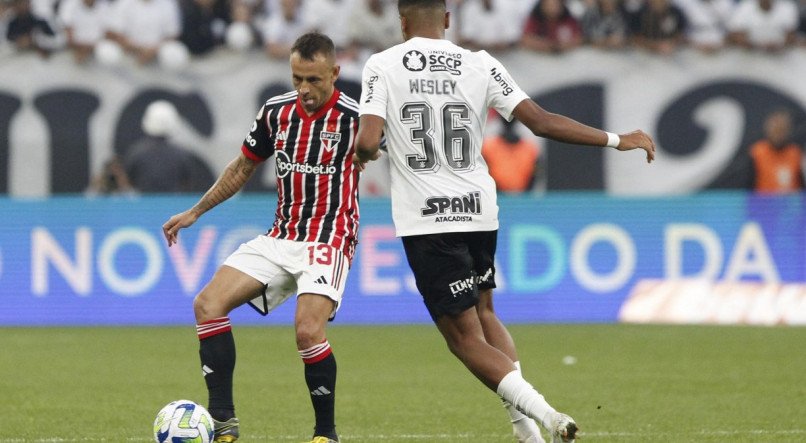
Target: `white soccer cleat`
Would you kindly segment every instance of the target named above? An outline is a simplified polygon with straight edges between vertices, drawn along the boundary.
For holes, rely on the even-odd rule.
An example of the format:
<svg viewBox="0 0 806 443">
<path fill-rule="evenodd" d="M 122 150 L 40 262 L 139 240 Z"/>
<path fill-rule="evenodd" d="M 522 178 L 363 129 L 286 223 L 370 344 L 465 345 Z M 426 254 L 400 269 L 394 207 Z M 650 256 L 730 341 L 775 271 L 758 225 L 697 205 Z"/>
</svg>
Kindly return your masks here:
<svg viewBox="0 0 806 443">
<path fill-rule="evenodd" d="M 533 420 L 527 417 L 525 417 L 520 420 L 513 422 L 513 435 L 519 443 L 545 443 L 540 431 L 540 429 Z"/>
<path fill-rule="evenodd" d="M 566 443 L 575 441 L 578 430 L 577 424 L 575 422 L 570 416 L 560 413 L 556 413 L 551 423 L 552 423 L 550 431 L 551 433 L 551 443 Z"/>
</svg>

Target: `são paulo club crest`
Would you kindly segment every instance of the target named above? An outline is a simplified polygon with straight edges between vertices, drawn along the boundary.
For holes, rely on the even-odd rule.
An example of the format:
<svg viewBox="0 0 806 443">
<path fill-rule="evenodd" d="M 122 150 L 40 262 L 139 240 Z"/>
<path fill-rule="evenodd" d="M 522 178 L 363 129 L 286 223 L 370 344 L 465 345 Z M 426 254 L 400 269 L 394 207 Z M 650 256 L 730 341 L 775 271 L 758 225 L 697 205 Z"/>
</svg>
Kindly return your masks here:
<svg viewBox="0 0 806 443">
<path fill-rule="evenodd" d="M 322 145 L 326 150 L 331 151 L 339 142 L 341 138 L 341 134 L 338 132 L 334 132 L 322 131 L 320 134 L 320 140 Z"/>
<path fill-rule="evenodd" d="M 403 60 L 403 64 L 406 69 L 410 71 L 417 72 L 424 70 L 426 66 L 426 58 L 424 54 L 416 50 L 411 50 L 404 55 Z"/>
</svg>

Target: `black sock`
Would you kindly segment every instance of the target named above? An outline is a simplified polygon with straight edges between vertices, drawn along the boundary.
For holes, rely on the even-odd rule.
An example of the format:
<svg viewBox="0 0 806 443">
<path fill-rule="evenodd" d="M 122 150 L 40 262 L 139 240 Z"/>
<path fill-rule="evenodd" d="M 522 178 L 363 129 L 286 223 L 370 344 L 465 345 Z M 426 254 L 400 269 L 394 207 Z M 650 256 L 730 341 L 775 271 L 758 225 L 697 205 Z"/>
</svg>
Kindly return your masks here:
<svg viewBox="0 0 806 443">
<path fill-rule="evenodd" d="M 234 416 L 233 387 L 233 375 L 236 357 L 235 345 L 228 318 L 216 319 L 198 326 L 200 341 L 200 348 L 199 353 L 204 377 L 208 392 L 208 410 L 213 418 L 219 421 L 225 421 Z"/>
<path fill-rule="evenodd" d="M 323 436 L 334 439 L 337 438 L 335 427 L 335 391 L 337 367 L 335 357 L 331 351 L 327 356 L 313 363 L 305 362 L 305 377 L 314 410 L 316 424 L 314 430 L 314 436 Z"/>
</svg>

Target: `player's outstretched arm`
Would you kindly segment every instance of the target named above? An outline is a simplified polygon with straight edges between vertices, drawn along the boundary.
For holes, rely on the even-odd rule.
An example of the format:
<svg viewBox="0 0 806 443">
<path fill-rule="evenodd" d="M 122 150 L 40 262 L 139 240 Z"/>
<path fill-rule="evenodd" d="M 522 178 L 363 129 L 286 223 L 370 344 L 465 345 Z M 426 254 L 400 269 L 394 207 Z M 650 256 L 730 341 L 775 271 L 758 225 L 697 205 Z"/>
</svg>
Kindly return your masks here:
<svg viewBox="0 0 806 443">
<path fill-rule="evenodd" d="M 535 135 L 571 144 L 595 146 L 606 146 L 613 147 L 621 151 L 626 151 L 636 149 L 641 149 L 645 151 L 648 162 L 654 161 L 655 145 L 651 137 L 639 130 L 626 134 L 619 135 L 617 140 L 612 140 L 605 131 L 591 127 L 565 116 L 548 112 L 532 100 L 526 99 L 517 105 L 513 111 L 513 116 L 530 129 Z"/>
<path fill-rule="evenodd" d="M 375 115 L 365 114 L 360 117 L 359 128 L 355 143 L 355 153 L 353 157 L 353 161 L 359 171 L 364 171 L 367 161 L 377 160 L 380 156 L 380 146 L 383 135 L 383 130 L 385 123 L 384 119 Z"/>
<path fill-rule="evenodd" d="M 240 190 L 254 173 L 258 163 L 242 154 L 240 154 L 237 158 L 231 161 L 213 185 L 192 208 L 173 216 L 162 226 L 164 235 L 169 247 L 177 242 L 179 230 L 191 226 L 201 215 L 232 196 Z"/>
</svg>

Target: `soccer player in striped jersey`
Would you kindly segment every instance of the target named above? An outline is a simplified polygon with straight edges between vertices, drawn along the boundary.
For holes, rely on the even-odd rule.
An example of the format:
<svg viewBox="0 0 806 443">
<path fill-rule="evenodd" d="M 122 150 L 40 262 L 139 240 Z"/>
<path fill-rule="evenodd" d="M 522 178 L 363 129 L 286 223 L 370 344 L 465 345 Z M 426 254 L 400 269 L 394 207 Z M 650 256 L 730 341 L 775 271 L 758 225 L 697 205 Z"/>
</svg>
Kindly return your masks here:
<svg viewBox="0 0 806 443">
<path fill-rule="evenodd" d="M 190 226 L 204 213 L 238 192 L 252 175 L 259 164 L 273 155 L 276 163 L 278 199 L 274 222 L 267 233 L 241 245 L 223 264 L 194 300 L 193 305 L 200 342 L 200 358 L 209 396 L 208 408 L 215 421 L 215 441 L 230 443 L 239 438 L 239 423 L 235 415 L 233 396 L 233 376 L 235 360 L 235 346 L 228 315 L 235 308 L 248 302 L 264 315 L 297 292 L 295 320 L 296 341 L 315 415 L 315 424 L 312 443 L 338 442 L 334 419 L 336 360 L 325 333 L 327 321 L 333 319 L 340 305 L 346 279 L 357 241 L 358 219 L 358 173 L 352 162 L 358 120 L 357 103 L 334 87 L 339 73 L 333 42 L 323 34 L 309 33 L 300 37 L 293 46 L 290 61 L 294 91 L 270 99 L 261 107 L 237 158 L 230 163 L 214 184 L 193 207 L 170 218 L 162 227 L 169 246 L 176 243 L 179 230 Z"/>
<path fill-rule="evenodd" d="M 359 170 L 368 161 L 378 158 L 379 143 L 384 133 L 390 158 L 393 219 L 425 305 L 450 349 L 478 379 L 502 398 L 509 413 L 516 439 L 522 443 L 544 442 L 536 420 L 550 433 L 552 441 L 574 441 L 578 427 L 572 418 L 555 410 L 521 375 L 519 360 L 512 337 L 493 311 L 494 263 L 498 225 L 496 189 L 481 153 L 483 129 L 490 107 L 507 119 L 517 118 L 536 135 L 568 143 L 612 147 L 621 151 L 643 149 L 649 162 L 654 159 L 654 143 L 642 130 L 617 136 L 542 109 L 519 88 L 500 62 L 484 51 L 471 52 L 444 39 L 449 20 L 445 0 L 399 0 L 398 7 L 405 42 L 370 57 L 364 67 L 356 161 Z"/>
</svg>

